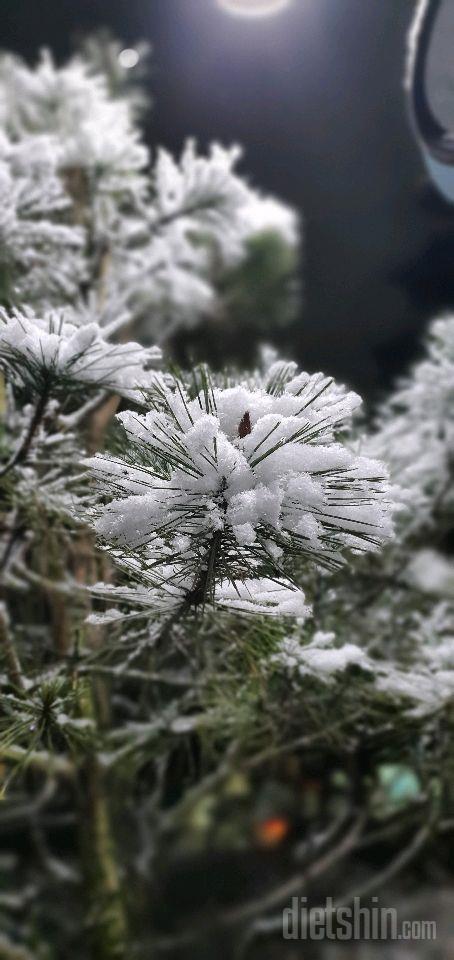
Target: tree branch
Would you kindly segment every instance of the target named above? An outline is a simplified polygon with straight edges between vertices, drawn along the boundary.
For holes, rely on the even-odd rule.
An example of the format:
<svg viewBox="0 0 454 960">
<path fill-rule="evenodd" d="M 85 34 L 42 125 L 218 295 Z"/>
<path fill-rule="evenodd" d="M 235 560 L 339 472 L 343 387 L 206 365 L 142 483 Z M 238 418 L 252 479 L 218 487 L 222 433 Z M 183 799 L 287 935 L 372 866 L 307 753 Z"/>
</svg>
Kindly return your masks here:
<svg viewBox="0 0 454 960">
<path fill-rule="evenodd" d="M 31 446 L 43 419 L 49 398 L 50 392 L 50 382 L 47 381 L 39 398 L 28 428 L 22 441 L 19 445 L 16 451 L 7 463 L 0 470 L 0 479 L 8 473 L 16 466 L 27 458 Z"/>
</svg>

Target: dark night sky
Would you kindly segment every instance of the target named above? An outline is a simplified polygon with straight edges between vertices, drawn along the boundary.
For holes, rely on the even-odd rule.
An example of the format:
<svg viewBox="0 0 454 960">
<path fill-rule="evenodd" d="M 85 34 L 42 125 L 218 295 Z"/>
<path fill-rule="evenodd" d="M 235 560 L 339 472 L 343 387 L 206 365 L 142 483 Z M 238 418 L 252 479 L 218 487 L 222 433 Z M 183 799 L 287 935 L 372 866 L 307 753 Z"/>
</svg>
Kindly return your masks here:
<svg viewBox="0 0 454 960">
<path fill-rule="evenodd" d="M 367 392 L 401 370 L 416 347 L 420 333 L 428 317 L 454 303 L 454 213 L 430 193 L 407 120 L 402 84 L 406 32 L 414 6 L 413 0 L 295 0 L 292 7 L 274 19 L 251 22 L 230 18 L 216 8 L 215 0 L 2 0 L 1 45 L 31 57 L 45 44 L 61 56 L 70 52 L 75 33 L 106 25 L 128 45 L 143 37 L 154 42 L 154 54 L 150 85 L 156 103 L 148 131 L 150 139 L 178 152 L 186 136 L 195 135 L 202 146 L 213 139 L 242 142 L 246 152 L 243 168 L 257 185 L 280 196 L 303 212 L 305 224 L 303 315 L 294 345 L 295 354 L 311 368 L 323 368 L 346 379 Z"/>
</svg>

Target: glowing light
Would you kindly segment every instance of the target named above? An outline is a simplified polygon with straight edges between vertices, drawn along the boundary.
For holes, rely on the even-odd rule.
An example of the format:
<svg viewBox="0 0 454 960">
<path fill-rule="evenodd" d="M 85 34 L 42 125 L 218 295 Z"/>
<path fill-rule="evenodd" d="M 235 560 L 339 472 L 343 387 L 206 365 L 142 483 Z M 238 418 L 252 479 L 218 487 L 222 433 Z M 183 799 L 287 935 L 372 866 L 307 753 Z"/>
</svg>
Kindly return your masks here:
<svg viewBox="0 0 454 960">
<path fill-rule="evenodd" d="M 260 822 L 255 825 L 255 837 L 260 846 L 270 848 L 279 846 L 286 838 L 290 830 L 290 824 L 289 820 L 283 817 L 272 817 Z"/>
<path fill-rule="evenodd" d="M 269 17 L 277 14 L 290 5 L 291 0 L 218 0 L 218 5 L 227 12 L 233 15 L 249 19 Z"/>
<path fill-rule="evenodd" d="M 118 57 L 119 65 L 125 69 L 132 69 L 138 64 L 139 60 L 139 55 L 138 51 L 132 48 L 125 48 L 119 53 Z"/>
</svg>

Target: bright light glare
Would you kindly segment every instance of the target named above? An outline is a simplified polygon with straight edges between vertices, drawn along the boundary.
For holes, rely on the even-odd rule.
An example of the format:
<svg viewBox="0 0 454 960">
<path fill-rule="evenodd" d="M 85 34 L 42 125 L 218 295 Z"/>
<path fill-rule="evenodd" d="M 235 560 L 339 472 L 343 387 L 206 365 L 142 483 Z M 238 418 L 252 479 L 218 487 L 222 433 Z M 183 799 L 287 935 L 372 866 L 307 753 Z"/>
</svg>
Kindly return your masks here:
<svg viewBox="0 0 454 960">
<path fill-rule="evenodd" d="M 246 18 L 262 18 L 275 15 L 280 12 L 290 4 L 291 0 L 218 0 L 219 6 L 230 14 Z"/>
<path fill-rule="evenodd" d="M 139 60 L 139 54 L 137 50 L 130 48 L 125 48 L 119 53 L 118 57 L 119 65 L 125 69 L 132 69 L 138 64 Z"/>
</svg>

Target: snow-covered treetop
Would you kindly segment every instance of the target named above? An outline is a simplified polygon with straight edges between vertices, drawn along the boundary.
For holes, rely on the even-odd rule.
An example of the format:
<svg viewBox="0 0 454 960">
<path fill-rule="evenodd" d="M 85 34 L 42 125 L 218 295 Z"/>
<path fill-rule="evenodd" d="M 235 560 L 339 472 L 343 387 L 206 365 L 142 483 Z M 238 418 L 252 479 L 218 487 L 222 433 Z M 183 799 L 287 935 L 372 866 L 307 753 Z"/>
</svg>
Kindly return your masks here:
<svg viewBox="0 0 454 960">
<path fill-rule="evenodd" d="M 216 588 L 223 584 L 237 585 L 265 576 L 285 586 L 295 581 L 288 571 L 290 565 L 309 558 L 329 568 L 340 565 L 345 548 L 360 551 L 374 550 L 393 530 L 385 466 L 356 454 L 337 439 L 360 400 L 322 375 L 297 374 L 294 364 L 276 363 L 259 386 L 257 382 L 218 386 L 202 368 L 194 376 L 192 386 L 182 378 L 157 379 L 149 394 L 150 412 L 141 415 L 129 411 L 118 415 L 128 437 L 122 457 L 99 455 L 88 462 L 98 481 L 103 504 L 98 508 L 95 523 L 96 531 L 142 580 L 161 590 L 166 578 L 196 604 L 216 597 Z M 161 572 L 163 554 L 172 568 L 170 576 Z"/>
</svg>

